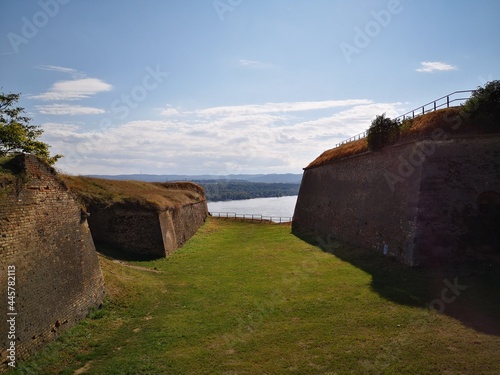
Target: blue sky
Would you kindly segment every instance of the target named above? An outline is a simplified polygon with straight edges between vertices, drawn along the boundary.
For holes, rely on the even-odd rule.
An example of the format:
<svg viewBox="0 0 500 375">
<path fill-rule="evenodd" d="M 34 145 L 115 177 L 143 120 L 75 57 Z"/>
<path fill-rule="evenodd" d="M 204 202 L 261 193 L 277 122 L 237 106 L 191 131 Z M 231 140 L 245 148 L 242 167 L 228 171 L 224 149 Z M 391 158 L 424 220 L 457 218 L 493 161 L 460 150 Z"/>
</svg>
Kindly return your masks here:
<svg viewBox="0 0 500 375">
<path fill-rule="evenodd" d="M 289 0 L 66 0 L 14 1 L 0 0 L 0 67 L 2 92 L 22 92 L 21 104 L 44 131 L 43 139 L 52 146 L 52 152 L 66 155 L 55 167 L 72 174 L 107 174 L 140 173 L 162 174 L 297 173 L 318 155 L 342 140 L 365 130 L 375 116 L 384 113 L 393 117 L 454 91 L 474 88 L 500 76 L 500 2 L 496 0 L 391 0 L 387 1 Z"/>
</svg>

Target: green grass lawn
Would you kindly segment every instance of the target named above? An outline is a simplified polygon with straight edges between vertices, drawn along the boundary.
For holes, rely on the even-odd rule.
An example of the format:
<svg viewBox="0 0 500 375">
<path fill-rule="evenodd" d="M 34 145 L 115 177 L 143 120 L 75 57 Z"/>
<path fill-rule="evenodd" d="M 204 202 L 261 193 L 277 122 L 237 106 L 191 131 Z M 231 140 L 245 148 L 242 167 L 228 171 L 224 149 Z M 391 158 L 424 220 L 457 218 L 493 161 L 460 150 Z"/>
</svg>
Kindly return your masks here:
<svg viewBox="0 0 500 375">
<path fill-rule="evenodd" d="M 323 241 L 324 252 L 312 237 L 306 241 L 291 235 L 289 226 L 210 219 L 186 245 L 168 258 L 146 262 L 119 262 L 100 257 L 109 297 L 103 309 L 91 313 L 88 318 L 64 334 L 30 361 L 20 364 L 14 373 L 31 374 L 145 374 L 498 374 L 500 370 L 500 310 L 498 298 L 499 276 L 492 266 L 482 265 L 473 269 L 433 272 L 408 268 L 390 259 L 333 241 Z M 445 280 L 461 286 L 454 295 Z M 433 300 L 436 307 L 445 306 L 441 314 L 428 307 Z"/>
</svg>

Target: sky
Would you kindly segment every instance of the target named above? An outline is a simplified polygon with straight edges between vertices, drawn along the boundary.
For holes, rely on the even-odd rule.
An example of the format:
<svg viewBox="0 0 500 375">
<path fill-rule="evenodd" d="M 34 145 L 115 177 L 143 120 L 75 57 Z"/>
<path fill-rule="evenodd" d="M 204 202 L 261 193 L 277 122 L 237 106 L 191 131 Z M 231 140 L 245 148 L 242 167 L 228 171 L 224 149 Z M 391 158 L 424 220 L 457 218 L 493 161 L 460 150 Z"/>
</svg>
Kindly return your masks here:
<svg viewBox="0 0 500 375">
<path fill-rule="evenodd" d="M 41 139 L 51 145 L 51 152 L 65 155 L 55 167 L 69 174 L 179 174 L 298 173 L 320 154 L 343 140 L 366 130 L 377 115 L 397 116 L 454 91 L 474 89 L 500 76 L 500 0 L 307 0 L 30 0 L 16 1 L 0 0 L 0 88 L 3 93 L 21 93 L 20 105 L 44 132 Z"/>
</svg>

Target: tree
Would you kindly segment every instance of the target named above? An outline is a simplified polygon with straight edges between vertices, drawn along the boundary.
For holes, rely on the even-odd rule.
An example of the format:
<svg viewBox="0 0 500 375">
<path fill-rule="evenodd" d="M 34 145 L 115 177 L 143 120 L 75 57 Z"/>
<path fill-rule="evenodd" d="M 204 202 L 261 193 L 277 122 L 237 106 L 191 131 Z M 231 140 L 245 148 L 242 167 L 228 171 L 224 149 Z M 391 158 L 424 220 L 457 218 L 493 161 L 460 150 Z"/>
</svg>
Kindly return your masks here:
<svg viewBox="0 0 500 375">
<path fill-rule="evenodd" d="M 396 141 L 399 134 L 400 129 L 400 125 L 398 121 L 386 118 L 385 113 L 377 117 L 373 120 L 371 125 L 367 132 L 367 137 L 368 147 L 372 150 L 377 150 L 381 149 L 387 145 L 392 143 Z"/>
<path fill-rule="evenodd" d="M 54 164 L 58 159 L 62 157 L 61 155 L 50 156 L 49 149 L 49 145 L 37 139 L 42 135 L 43 131 L 39 126 L 30 124 L 31 118 L 24 116 L 25 109 L 16 105 L 19 100 L 20 94 L 8 94 L 0 93 L 0 156 L 18 153 L 25 153 L 35 155 L 45 160 L 50 164 Z"/>
</svg>

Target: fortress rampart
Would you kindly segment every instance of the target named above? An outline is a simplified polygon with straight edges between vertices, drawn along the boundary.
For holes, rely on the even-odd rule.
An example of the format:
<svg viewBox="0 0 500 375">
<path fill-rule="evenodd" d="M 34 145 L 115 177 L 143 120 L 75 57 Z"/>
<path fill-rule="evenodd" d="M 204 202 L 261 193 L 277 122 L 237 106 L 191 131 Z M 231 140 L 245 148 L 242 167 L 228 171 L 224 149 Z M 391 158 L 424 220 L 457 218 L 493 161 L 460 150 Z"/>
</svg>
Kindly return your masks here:
<svg viewBox="0 0 500 375">
<path fill-rule="evenodd" d="M 98 243 L 108 244 L 122 251 L 142 257 L 164 257 L 170 254 L 195 234 L 197 230 L 204 222 L 208 214 L 206 200 L 199 202 L 187 204 L 177 207 L 168 207 L 159 211 L 142 207 L 122 205 L 115 205 L 104 208 L 89 206 L 90 215 L 88 219 L 93 238 Z"/>
<path fill-rule="evenodd" d="M 131 197 L 132 202 L 125 201 L 115 204 L 88 206 L 82 201 L 82 196 L 90 192 L 69 188 L 67 177 L 61 177 L 50 167 L 38 158 L 28 155 L 19 155 L 1 165 L 5 170 L 13 172 L 0 174 L 0 292 L 4 299 L 0 312 L 4 318 L 0 326 L 0 372 L 7 367 L 14 347 L 16 362 L 26 359 L 46 343 L 55 339 L 59 333 L 75 324 L 87 315 L 90 309 L 101 307 L 105 294 L 105 286 L 94 241 L 108 243 L 121 250 L 140 255 L 159 257 L 168 255 L 187 241 L 204 222 L 208 213 L 203 188 L 190 183 L 148 184 L 133 182 L 136 196 Z M 112 190 L 123 185 L 119 184 L 100 188 L 105 196 L 115 194 L 120 197 L 124 192 Z M 9 286 L 16 292 L 8 305 Z M 8 312 L 13 323 L 7 321 Z"/>
<path fill-rule="evenodd" d="M 104 282 L 97 255 L 87 222 L 82 216 L 81 206 L 72 194 L 51 168 L 33 156 L 20 155 L 9 162 L 9 167 L 15 170 L 17 177 L 9 182 L 3 182 L 0 199 L 0 292 L 3 297 L 1 307 L 0 341 L 1 363 L 7 362 L 8 349 L 12 346 L 7 334 L 13 330 L 7 323 L 7 306 L 9 311 L 18 314 L 10 316 L 14 319 L 16 361 L 26 358 L 45 343 L 54 339 L 59 332 L 72 326 L 79 320 L 87 315 L 90 308 L 96 308 L 102 303 L 105 292 Z M 15 269 L 15 303 L 7 305 L 8 269 Z"/>
<path fill-rule="evenodd" d="M 500 135 L 468 135 L 450 139 L 422 140 L 393 145 L 376 152 L 369 152 L 333 161 L 328 164 L 305 169 L 292 224 L 294 233 L 307 232 L 322 236 L 330 236 L 395 257 L 409 265 L 428 265 L 500 256 L 498 226 L 500 219 Z"/>
</svg>

